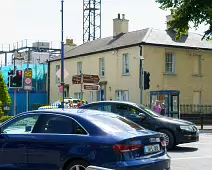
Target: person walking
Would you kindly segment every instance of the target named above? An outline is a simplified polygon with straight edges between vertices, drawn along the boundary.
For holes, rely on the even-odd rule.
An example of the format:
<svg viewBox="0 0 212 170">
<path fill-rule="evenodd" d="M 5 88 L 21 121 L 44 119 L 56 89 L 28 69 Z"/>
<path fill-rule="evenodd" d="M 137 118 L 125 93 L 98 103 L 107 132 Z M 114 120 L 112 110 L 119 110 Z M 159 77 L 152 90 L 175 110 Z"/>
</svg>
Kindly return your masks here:
<svg viewBox="0 0 212 170">
<path fill-rule="evenodd" d="M 166 107 L 164 103 L 163 102 L 161 106 L 161 110 L 160 114 L 163 116 L 165 116 L 165 111 Z"/>
<path fill-rule="evenodd" d="M 161 113 L 161 110 L 160 101 L 156 100 L 156 103 L 153 107 L 153 111 L 159 114 Z"/>
</svg>

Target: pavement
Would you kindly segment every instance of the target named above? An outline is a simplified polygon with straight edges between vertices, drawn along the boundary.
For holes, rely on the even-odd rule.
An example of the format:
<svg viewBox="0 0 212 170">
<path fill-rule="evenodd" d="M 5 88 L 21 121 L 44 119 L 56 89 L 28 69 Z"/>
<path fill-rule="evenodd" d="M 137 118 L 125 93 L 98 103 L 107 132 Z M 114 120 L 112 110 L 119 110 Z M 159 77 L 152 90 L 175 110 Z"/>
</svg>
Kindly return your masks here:
<svg viewBox="0 0 212 170">
<path fill-rule="evenodd" d="M 168 153 L 171 157 L 171 169 L 174 170 L 208 170 L 212 169 L 211 167 L 212 157 L 212 142 L 211 144 L 212 138 L 212 132 L 211 130 L 207 131 L 208 130 L 204 131 L 200 131 L 200 141 L 198 142 L 191 143 L 187 144 L 183 144 L 178 146 L 174 149 L 170 151 L 168 151 Z"/>
</svg>

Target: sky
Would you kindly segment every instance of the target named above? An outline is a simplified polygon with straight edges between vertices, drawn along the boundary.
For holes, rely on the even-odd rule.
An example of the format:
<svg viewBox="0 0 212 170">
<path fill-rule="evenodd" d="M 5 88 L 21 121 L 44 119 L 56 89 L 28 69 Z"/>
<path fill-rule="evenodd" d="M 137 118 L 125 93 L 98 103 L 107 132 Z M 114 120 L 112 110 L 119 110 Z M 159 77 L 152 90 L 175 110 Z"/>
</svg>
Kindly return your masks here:
<svg viewBox="0 0 212 170">
<path fill-rule="evenodd" d="M 52 41 L 59 44 L 61 40 L 61 0 L 0 0 L 0 19 L 1 23 L 0 34 L 0 50 L 4 43 L 4 47 L 10 44 L 26 39 L 33 41 Z M 170 15 L 170 11 L 166 11 L 159 9 L 159 4 L 155 4 L 155 0 L 102 0 L 102 38 L 110 36 L 113 34 L 113 19 L 117 17 L 117 13 L 124 14 L 129 21 L 129 31 L 139 30 L 150 27 L 163 30 L 166 29 L 166 15 Z M 83 41 L 83 0 L 64 0 L 64 39 L 69 38 L 73 39 L 75 44 L 80 45 Z M 206 26 L 202 26 L 196 31 L 192 29 L 189 31 L 195 32 L 202 34 L 206 28 Z"/>
</svg>

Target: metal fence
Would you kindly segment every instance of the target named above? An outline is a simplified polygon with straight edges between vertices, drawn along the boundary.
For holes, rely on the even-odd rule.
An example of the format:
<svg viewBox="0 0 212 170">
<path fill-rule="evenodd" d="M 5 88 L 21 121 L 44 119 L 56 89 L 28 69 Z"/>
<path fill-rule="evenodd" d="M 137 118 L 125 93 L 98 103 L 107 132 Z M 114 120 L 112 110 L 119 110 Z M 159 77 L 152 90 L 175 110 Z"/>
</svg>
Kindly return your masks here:
<svg viewBox="0 0 212 170">
<path fill-rule="evenodd" d="M 212 105 L 195 105 L 184 104 L 180 105 L 180 110 L 181 114 L 201 114 L 199 113 L 204 114 L 212 114 Z"/>
</svg>

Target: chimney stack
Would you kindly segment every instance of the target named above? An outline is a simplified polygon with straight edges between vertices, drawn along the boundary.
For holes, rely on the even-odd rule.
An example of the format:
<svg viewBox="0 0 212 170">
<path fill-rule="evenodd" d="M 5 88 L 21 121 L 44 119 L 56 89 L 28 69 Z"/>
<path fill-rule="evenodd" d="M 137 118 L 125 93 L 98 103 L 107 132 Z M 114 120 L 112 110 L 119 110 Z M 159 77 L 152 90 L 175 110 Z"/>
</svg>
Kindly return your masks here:
<svg viewBox="0 0 212 170">
<path fill-rule="evenodd" d="M 125 19 L 125 14 L 122 14 L 122 18 L 120 18 L 120 14 L 119 12 L 118 17 L 119 18 L 113 19 L 113 35 L 114 37 L 122 33 L 127 33 L 128 31 L 128 26 L 129 20 Z"/>
<path fill-rule="evenodd" d="M 167 15 L 166 18 L 167 30 L 170 28 L 169 24 L 167 23 L 173 19 L 172 15 Z"/>
</svg>

